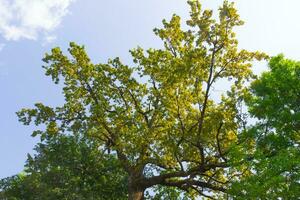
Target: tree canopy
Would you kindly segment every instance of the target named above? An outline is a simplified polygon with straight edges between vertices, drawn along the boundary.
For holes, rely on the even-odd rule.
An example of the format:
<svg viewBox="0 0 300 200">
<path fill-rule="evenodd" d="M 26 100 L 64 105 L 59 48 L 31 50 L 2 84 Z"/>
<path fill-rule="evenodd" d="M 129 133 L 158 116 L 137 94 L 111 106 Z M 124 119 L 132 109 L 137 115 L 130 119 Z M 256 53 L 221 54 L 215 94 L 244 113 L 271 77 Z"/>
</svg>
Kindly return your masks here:
<svg viewBox="0 0 300 200">
<path fill-rule="evenodd" d="M 255 140 L 255 144 L 252 148 L 251 153 L 252 158 L 249 163 L 249 167 L 253 173 L 245 179 L 234 184 L 233 192 L 242 199 L 297 199 L 300 195 L 300 107 L 300 63 L 290 60 L 284 58 L 282 54 L 271 59 L 269 63 L 270 70 L 262 74 L 260 78 L 253 82 L 251 86 L 251 94 L 247 100 L 249 111 L 258 121 L 246 132 L 246 138 Z"/>
<path fill-rule="evenodd" d="M 240 108 L 243 97 L 248 91 L 244 84 L 252 78 L 251 65 L 252 61 L 263 59 L 267 57 L 264 53 L 252 52 L 238 48 L 238 42 L 235 36 L 234 28 L 243 24 L 239 17 L 233 3 L 225 1 L 219 9 L 218 19 L 213 18 L 213 11 L 203 9 L 199 1 L 188 1 L 190 8 L 190 18 L 187 22 L 189 29 L 185 30 L 181 27 L 181 21 L 179 16 L 173 15 L 170 21 L 163 20 L 163 27 L 154 30 L 155 34 L 162 40 L 165 48 L 144 50 L 140 47 L 130 51 L 135 65 L 131 66 L 122 63 L 119 58 L 112 59 L 105 63 L 93 64 L 82 46 L 70 42 L 69 55 L 67 55 L 58 47 L 46 54 L 44 58 L 46 75 L 51 77 L 56 84 L 61 84 L 65 101 L 63 105 L 53 108 L 40 103 L 35 104 L 35 109 L 22 109 L 18 114 L 20 121 L 27 125 L 33 122 L 36 126 L 43 125 L 47 128 L 35 131 L 33 135 L 39 135 L 43 138 L 53 137 L 57 135 L 69 133 L 75 134 L 81 133 L 100 144 L 101 148 L 116 154 L 119 162 L 128 175 L 128 187 L 129 199 L 143 199 L 145 189 L 157 186 L 165 186 L 177 188 L 193 196 L 203 196 L 220 198 L 225 195 L 228 188 L 228 182 L 247 172 L 246 167 L 242 163 L 238 168 L 230 166 L 236 159 L 232 155 L 235 150 L 234 145 L 239 143 L 238 135 L 243 123 L 241 123 L 242 114 Z M 227 80 L 230 89 L 225 89 L 221 92 L 216 92 L 215 88 L 219 82 Z"/>
<path fill-rule="evenodd" d="M 68 136 L 60 135 L 49 139 L 45 142 L 37 144 L 35 148 L 36 152 L 34 156 L 29 155 L 25 167 L 25 171 L 15 176 L 9 177 L 0 181 L 0 199 L 17 200 L 37 200 L 42 199 L 46 200 L 61 199 L 71 200 L 86 199 L 102 200 L 106 199 L 119 200 L 127 199 L 127 176 L 124 170 L 120 166 L 118 161 L 113 156 L 103 154 L 98 148 L 97 144 L 86 139 L 75 136 Z"/>
</svg>

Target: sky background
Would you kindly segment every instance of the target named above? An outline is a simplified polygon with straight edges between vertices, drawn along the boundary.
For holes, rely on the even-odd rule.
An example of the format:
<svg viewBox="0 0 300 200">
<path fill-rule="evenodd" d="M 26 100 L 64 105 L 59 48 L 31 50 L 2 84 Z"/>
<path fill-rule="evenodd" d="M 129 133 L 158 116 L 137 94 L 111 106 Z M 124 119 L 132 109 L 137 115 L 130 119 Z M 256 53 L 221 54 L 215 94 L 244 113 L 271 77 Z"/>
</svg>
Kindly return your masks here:
<svg viewBox="0 0 300 200">
<path fill-rule="evenodd" d="M 128 51 L 138 45 L 145 48 L 162 46 L 161 42 L 155 36 L 152 31 L 154 27 L 161 27 L 162 18 L 170 19 L 173 13 L 178 14 L 184 20 L 188 18 L 189 11 L 185 0 L 67 0 L 0 0 L 0 132 L 0 178 L 14 175 L 22 171 L 28 153 L 33 153 L 34 146 L 39 140 L 30 136 L 35 127 L 31 126 L 27 127 L 18 122 L 15 112 L 25 107 L 32 107 L 34 103 L 41 102 L 53 106 L 58 105 L 63 102 L 60 89 L 50 79 L 44 75 L 43 64 L 41 60 L 46 52 L 52 48 L 58 46 L 66 50 L 70 41 L 85 45 L 88 53 L 94 62 L 106 62 L 108 58 L 119 57 L 126 63 L 130 65 L 131 61 Z M 237 35 L 241 48 L 264 51 L 272 56 L 282 52 L 289 58 L 300 60 L 300 11 L 300 0 L 248 0 L 236 0 L 236 6 L 242 19 L 246 22 L 244 26 L 237 29 Z M 203 0 L 203 7 L 215 9 L 222 4 L 222 0 Z M 266 63 L 255 63 L 255 72 L 259 73 L 266 68 Z"/>
</svg>

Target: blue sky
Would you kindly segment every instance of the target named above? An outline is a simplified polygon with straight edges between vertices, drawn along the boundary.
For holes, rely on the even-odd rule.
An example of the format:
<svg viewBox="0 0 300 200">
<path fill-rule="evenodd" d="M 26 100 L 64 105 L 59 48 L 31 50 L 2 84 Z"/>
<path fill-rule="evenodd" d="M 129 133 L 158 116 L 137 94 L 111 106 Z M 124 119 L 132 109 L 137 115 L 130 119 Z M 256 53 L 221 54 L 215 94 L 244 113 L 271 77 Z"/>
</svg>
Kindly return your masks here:
<svg viewBox="0 0 300 200">
<path fill-rule="evenodd" d="M 15 112 L 24 107 L 31 107 L 36 101 L 55 106 L 63 102 L 59 89 L 44 73 L 41 60 L 44 54 L 57 45 L 66 51 L 70 40 L 85 45 L 88 52 L 94 62 L 106 62 L 108 58 L 119 56 L 126 63 L 131 63 L 128 50 L 139 45 L 146 48 L 162 46 L 160 42 L 152 32 L 152 28 L 161 26 L 162 18 L 169 19 L 174 12 L 184 19 L 188 18 L 188 7 L 185 0 L 149 0 L 145 1 L 137 0 L 21 0 L 0 0 L 0 89 L 1 93 L 0 100 L 0 179 L 20 172 L 23 168 L 27 153 L 32 153 L 34 145 L 39 139 L 30 137 L 33 127 L 26 127 L 18 122 Z M 284 53 L 287 57 L 300 60 L 300 27 L 299 23 L 300 15 L 299 9 L 300 1 L 294 0 L 253 0 L 249 1 L 237 0 L 236 4 L 242 18 L 247 23 L 237 30 L 241 48 L 246 48 L 252 50 L 262 50 L 272 55 Z M 216 9 L 223 2 L 220 0 L 203 0 L 204 7 Z M 266 68 L 266 63 L 255 64 L 255 69 L 257 73 Z"/>
</svg>

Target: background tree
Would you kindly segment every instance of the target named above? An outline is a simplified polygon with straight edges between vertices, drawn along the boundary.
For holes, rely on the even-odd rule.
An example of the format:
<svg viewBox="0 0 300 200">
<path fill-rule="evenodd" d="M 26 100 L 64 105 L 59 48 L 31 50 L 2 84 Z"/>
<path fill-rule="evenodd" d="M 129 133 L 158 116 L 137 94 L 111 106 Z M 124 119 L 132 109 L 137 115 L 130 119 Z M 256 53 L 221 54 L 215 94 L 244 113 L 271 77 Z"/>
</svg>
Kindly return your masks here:
<svg viewBox="0 0 300 200">
<path fill-rule="evenodd" d="M 59 48 L 55 48 L 44 57 L 46 75 L 51 77 L 55 83 L 63 82 L 63 94 L 66 102 L 60 107 L 52 108 L 39 103 L 32 109 L 23 109 L 18 114 L 20 121 L 27 125 L 33 121 L 36 125 L 45 125 L 47 129 L 35 131 L 33 135 L 39 134 L 42 138 L 65 133 L 85 133 L 87 137 L 92 138 L 110 151 L 116 153 L 119 161 L 129 177 L 128 184 L 129 199 L 143 199 L 145 189 L 158 185 L 175 187 L 195 196 L 222 195 L 227 189 L 227 184 L 241 169 L 230 168 L 230 163 L 228 155 L 232 147 L 237 141 L 237 137 L 240 126 L 240 116 L 238 104 L 245 92 L 244 82 L 252 77 L 251 69 L 251 61 L 265 57 L 263 53 L 239 50 L 233 29 L 243 24 L 233 4 L 225 1 L 219 10 L 219 19 L 214 19 L 212 10 L 202 10 L 200 1 L 188 1 L 190 8 L 190 18 L 187 22 L 189 30 L 182 30 L 179 16 L 174 15 L 170 21 L 163 20 L 163 28 L 154 30 L 156 35 L 160 37 L 164 45 L 162 49 L 149 49 L 145 51 L 140 47 L 131 51 L 133 59 L 138 66 L 130 67 L 122 63 L 119 58 L 113 59 L 104 64 L 93 64 L 90 60 L 83 47 L 71 42 L 69 50 L 71 57 L 64 54 Z M 231 87 L 220 94 L 213 90 L 218 82 L 226 79 Z"/>
<path fill-rule="evenodd" d="M 300 195 L 300 114 L 300 63 L 295 61 L 285 59 L 282 54 L 271 59 L 269 63 L 270 70 L 262 74 L 260 78 L 253 82 L 251 86 L 251 94 L 247 102 L 250 112 L 258 121 L 246 134 L 247 140 L 251 139 L 255 142 L 252 150 L 247 152 L 253 152 L 247 157 L 252 157 L 249 163 L 249 167 L 253 174 L 242 181 L 238 182 L 233 185 L 233 193 L 236 193 L 236 198 L 245 199 L 297 199 Z"/>
<path fill-rule="evenodd" d="M 1 180 L 0 185 L 1 194 L 0 199 L 17 200 L 37 200 L 42 199 L 46 200 L 59 199 L 73 200 L 84 199 L 103 200 L 107 199 L 118 200 L 127 199 L 127 176 L 120 166 L 118 161 L 112 155 L 104 155 L 98 148 L 97 144 L 76 136 L 67 136 L 61 135 L 50 139 L 43 143 L 38 143 L 35 149 L 36 153 L 32 158 L 29 154 L 24 173 Z"/>
</svg>

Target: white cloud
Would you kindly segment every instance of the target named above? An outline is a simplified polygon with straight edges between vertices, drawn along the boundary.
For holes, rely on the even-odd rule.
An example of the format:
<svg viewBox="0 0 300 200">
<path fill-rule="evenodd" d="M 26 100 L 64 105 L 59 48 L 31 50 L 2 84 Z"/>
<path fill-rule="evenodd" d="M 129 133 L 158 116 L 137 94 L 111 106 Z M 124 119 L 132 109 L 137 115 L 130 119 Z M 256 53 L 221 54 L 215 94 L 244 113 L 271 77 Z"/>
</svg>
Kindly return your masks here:
<svg viewBox="0 0 300 200">
<path fill-rule="evenodd" d="M 7 40 L 12 40 L 27 39 L 34 40 L 38 39 L 39 35 L 42 34 L 47 35 L 48 39 L 45 40 L 53 39 L 55 37 L 49 35 L 61 22 L 62 18 L 68 13 L 68 6 L 75 0 L 0 0 L 0 34 Z"/>
<path fill-rule="evenodd" d="M 42 45 L 44 46 L 50 43 L 51 43 L 56 40 L 57 37 L 53 35 L 48 35 L 44 37 Z"/>
<path fill-rule="evenodd" d="M 48 43 L 49 43 L 53 42 L 56 38 L 56 36 L 50 35 L 51 36 L 46 36 L 45 38 L 45 42 Z"/>
</svg>

